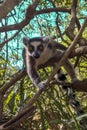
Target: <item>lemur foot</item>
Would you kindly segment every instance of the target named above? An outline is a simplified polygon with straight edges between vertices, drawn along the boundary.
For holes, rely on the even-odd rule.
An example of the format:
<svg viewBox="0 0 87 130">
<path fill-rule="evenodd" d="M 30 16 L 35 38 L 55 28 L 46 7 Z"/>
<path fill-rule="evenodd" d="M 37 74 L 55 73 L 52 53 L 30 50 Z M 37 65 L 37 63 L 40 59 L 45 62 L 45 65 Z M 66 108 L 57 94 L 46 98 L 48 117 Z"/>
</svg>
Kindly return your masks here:
<svg viewBox="0 0 87 130">
<path fill-rule="evenodd" d="M 42 82 L 41 82 L 37 85 L 39 89 L 44 89 L 45 88 L 45 84 Z"/>
<path fill-rule="evenodd" d="M 38 83 L 37 87 L 39 88 L 37 89 L 44 89 L 45 91 L 46 87 L 46 84 L 47 80 L 45 80 L 43 81 L 39 83 Z"/>
</svg>

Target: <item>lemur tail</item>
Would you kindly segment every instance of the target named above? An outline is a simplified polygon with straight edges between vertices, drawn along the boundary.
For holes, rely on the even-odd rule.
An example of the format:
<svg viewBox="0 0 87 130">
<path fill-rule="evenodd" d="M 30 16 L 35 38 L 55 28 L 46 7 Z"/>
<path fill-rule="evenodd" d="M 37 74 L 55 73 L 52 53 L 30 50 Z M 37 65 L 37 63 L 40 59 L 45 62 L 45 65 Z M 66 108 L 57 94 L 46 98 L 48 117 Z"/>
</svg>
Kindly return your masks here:
<svg viewBox="0 0 87 130">
<path fill-rule="evenodd" d="M 62 88 L 65 92 L 66 90 L 68 94 L 67 97 L 67 104 L 68 104 L 73 107 L 74 110 L 76 115 L 80 115 L 84 113 L 84 111 L 83 111 L 79 102 L 77 99 L 73 89 L 67 86 L 62 86 Z M 66 79 L 66 74 L 63 73 L 61 69 L 59 69 L 57 73 L 57 77 L 59 81 L 64 82 L 68 79 Z"/>
</svg>

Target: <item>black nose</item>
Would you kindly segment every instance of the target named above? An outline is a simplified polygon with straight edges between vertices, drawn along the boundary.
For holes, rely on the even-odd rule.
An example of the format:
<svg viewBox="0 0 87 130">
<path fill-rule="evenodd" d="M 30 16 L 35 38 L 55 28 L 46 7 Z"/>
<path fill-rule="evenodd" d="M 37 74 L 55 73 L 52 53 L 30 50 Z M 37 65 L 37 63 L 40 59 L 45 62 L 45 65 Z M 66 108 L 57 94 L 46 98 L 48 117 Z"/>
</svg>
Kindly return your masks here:
<svg viewBox="0 0 87 130">
<path fill-rule="evenodd" d="M 39 58 L 41 56 L 37 53 L 38 52 L 34 53 L 33 57 L 34 55 L 34 58 Z"/>
</svg>

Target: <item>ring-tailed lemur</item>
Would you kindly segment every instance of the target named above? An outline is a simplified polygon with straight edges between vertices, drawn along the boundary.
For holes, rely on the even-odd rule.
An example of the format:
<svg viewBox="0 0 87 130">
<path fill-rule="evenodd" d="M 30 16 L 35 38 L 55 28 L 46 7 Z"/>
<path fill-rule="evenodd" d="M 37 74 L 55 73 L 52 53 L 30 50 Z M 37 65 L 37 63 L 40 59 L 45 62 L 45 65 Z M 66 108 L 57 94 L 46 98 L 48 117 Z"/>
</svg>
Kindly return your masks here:
<svg viewBox="0 0 87 130">
<path fill-rule="evenodd" d="M 23 39 L 24 48 L 23 52 L 23 56 L 26 68 L 28 75 L 35 86 L 39 88 L 39 89 L 44 88 L 45 84 L 44 83 L 40 81 L 40 78 L 37 71 L 39 66 L 41 66 L 42 64 L 42 66 L 47 64 L 48 66 L 50 65 L 48 61 L 53 60 L 51 59 L 55 59 L 59 60 L 66 49 L 66 47 L 56 42 L 50 38 L 48 37 L 38 37 L 34 38 L 30 38 L 32 39 L 24 38 Z M 71 78 L 72 82 L 76 80 L 77 80 L 74 69 L 73 68 L 70 62 L 68 61 L 70 60 L 66 60 L 63 66 L 64 66 L 64 67 Z M 70 93 L 69 95 L 72 95 L 71 99 L 72 97 L 73 101 L 72 99 L 72 104 L 76 110 L 78 107 L 78 113 L 82 112 L 82 109 L 80 109 L 80 105 L 79 104 L 75 99 L 73 95 L 75 95 Z M 56 79 L 61 81 L 65 81 L 66 79 L 65 75 L 61 73 L 61 69 L 60 68 L 55 76 Z M 56 62 L 59 62 L 55 60 L 50 64 L 54 67 L 55 65 L 56 67 Z M 71 91 L 72 91 L 72 89 L 68 89 Z"/>
<path fill-rule="evenodd" d="M 38 67 L 45 64 L 52 59 L 56 58 L 55 57 L 60 59 L 62 57 L 60 57 L 64 52 L 65 48 L 66 49 L 63 45 L 56 43 L 51 39 L 48 37 L 39 37 L 35 38 L 27 39 L 29 38 L 23 38 L 23 42 L 24 46 L 23 55 L 27 71 L 28 74 L 34 85 L 39 88 L 43 88 L 44 86 L 44 85 L 40 80 L 39 76 L 37 72 Z M 64 67 L 70 76 L 72 81 L 76 80 L 77 79 L 73 68 L 71 64 L 67 59 L 65 63 L 64 62 Z M 51 64 L 54 66 L 56 66 L 56 62 L 59 62 L 57 61 Z"/>
</svg>

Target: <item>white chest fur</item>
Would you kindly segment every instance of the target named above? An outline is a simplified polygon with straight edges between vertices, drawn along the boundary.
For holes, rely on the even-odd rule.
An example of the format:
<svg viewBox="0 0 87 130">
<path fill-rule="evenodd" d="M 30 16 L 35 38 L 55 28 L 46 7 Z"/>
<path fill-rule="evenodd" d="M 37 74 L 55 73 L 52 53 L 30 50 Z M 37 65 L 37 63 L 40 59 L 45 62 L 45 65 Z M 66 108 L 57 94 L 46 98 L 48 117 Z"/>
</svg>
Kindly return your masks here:
<svg viewBox="0 0 87 130">
<path fill-rule="evenodd" d="M 47 52 L 41 54 L 40 58 L 39 58 L 35 60 L 36 64 L 36 67 L 39 67 L 37 66 L 45 63 L 49 60 L 49 59 L 53 57 L 54 54 L 53 53 L 50 49 L 49 51 L 45 51 Z"/>
</svg>

